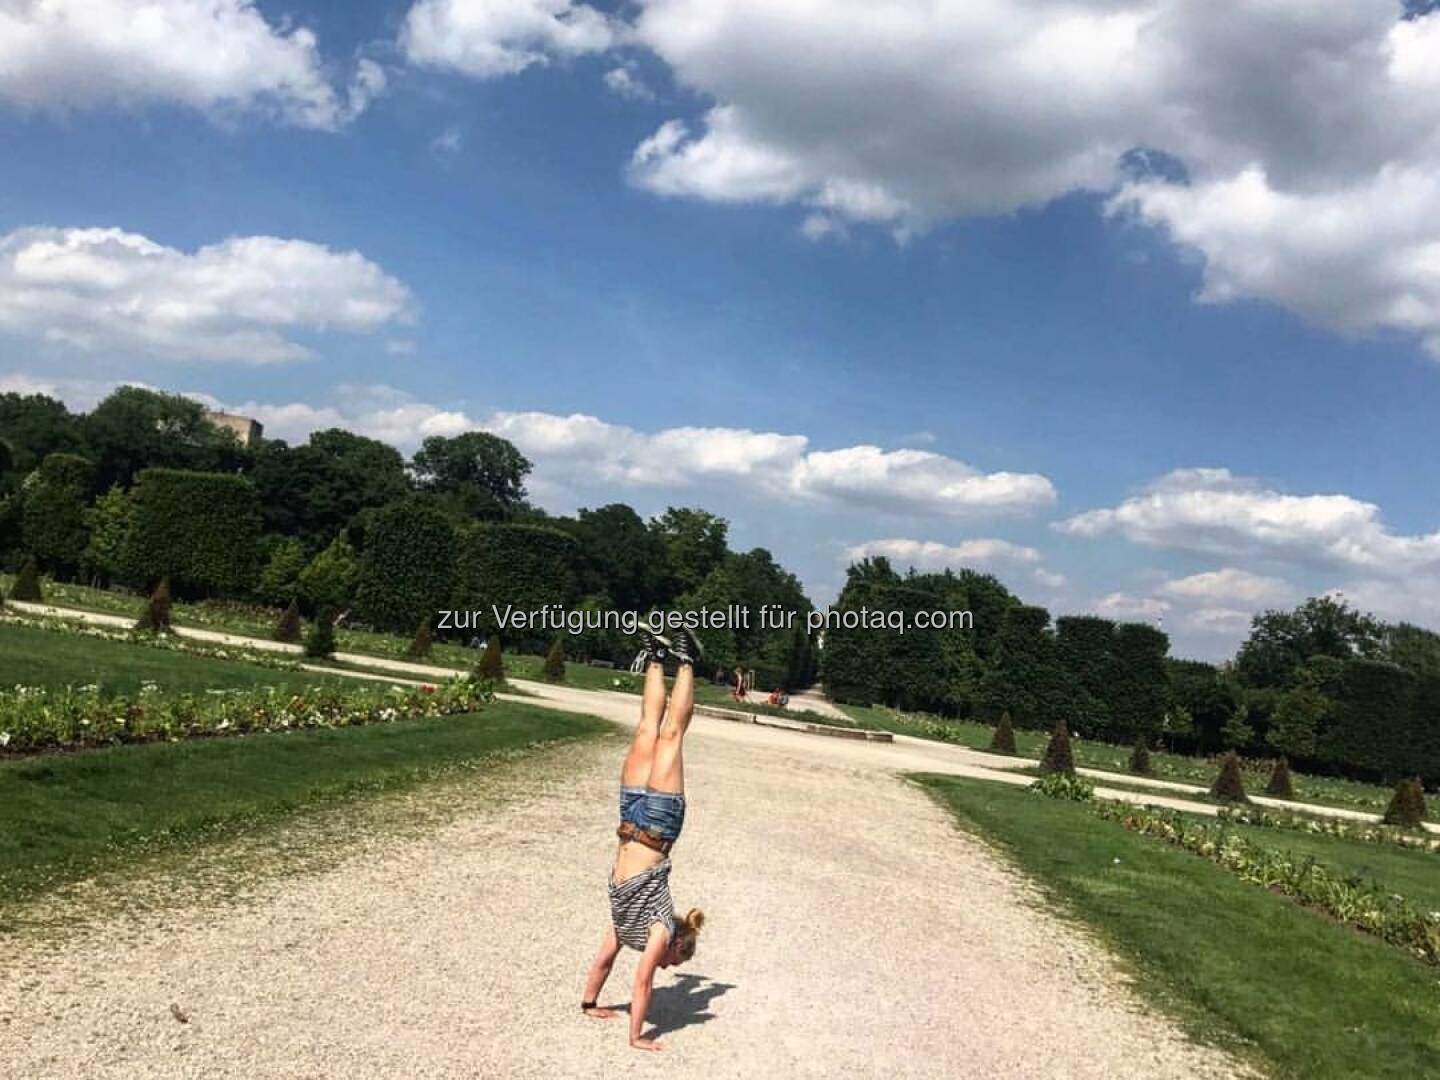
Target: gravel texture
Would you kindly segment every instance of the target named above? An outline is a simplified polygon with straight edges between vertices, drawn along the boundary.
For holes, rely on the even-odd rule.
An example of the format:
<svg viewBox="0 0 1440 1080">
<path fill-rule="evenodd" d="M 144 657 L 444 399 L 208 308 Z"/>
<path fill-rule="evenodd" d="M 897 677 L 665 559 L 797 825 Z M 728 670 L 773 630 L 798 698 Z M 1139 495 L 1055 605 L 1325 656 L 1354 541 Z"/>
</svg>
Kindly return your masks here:
<svg viewBox="0 0 1440 1080">
<path fill-rule="evenodd" d="M 301 871 L 264 875 L 222 900 L 190 884 L 185 861 L 136 891 L 174 890 L 169 903 L 107 914 L 60 935 L 24 934 L 0 941 L 0 1075 L 19 1078 L 585 1077 L 1043 1077 L 1148 1078 L 1240 1075 L 1227 1057 L 1187 1043 L 1170 1022 L 1138 1006 L 1113 962 L 1084 932 L 1046 910 L 1023 880 L 892 769 L 927 763 L 915 750 L 817 738 L 697 717 L 686 749 L 690 810 L 671 881 L 679 907 L 702 906 L 710 917 L 693 962 L 658 977 L 651 1017 L 667 1050 L 650 1055 L 627 1048 L 626 1020 L 590 1021 L 578 1011 L 585 969 L 604 928 L 621 737 L 560 747 L 499 781 L 441 785 L 354 812 L 355 836 L 343 855 Z M 628 721 L 635 700 L 556 689 L 545 693 L 552 702 Z M 635 955 L 625 953 L 600 1001 L 616 1007 L 628 1002 Z M 387 814 L 420 826 L 387 830 Z"/>
</svg>

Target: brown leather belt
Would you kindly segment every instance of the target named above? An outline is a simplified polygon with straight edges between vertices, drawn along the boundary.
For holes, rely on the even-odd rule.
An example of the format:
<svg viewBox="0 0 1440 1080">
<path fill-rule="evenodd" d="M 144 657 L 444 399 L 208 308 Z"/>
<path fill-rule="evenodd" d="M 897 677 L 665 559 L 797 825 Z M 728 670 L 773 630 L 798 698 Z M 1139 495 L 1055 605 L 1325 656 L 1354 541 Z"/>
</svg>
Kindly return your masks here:
<svg viewBox="0 0 1440 1080">
<path fill-rule="evenodd" d="M 673 846 L 673 841 L 666 840 L 651 831 L 638 828 L 634 823 L 626 821 L 621 823 L 616 832 L 617 837 L 623 842 L 635 841 L 667 856 Z"/>
</svg>

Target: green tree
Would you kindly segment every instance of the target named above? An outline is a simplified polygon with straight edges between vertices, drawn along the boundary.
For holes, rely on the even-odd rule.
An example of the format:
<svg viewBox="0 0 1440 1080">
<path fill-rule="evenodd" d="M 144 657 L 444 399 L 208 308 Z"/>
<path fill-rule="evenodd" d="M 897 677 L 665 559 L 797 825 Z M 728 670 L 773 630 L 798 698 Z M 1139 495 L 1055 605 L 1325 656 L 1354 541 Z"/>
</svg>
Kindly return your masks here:
<svg viewBox="0 0 1440 1080">
<path fill-rule="evenodd" d="M 1146 738 L 1143 734 L 1138 736 L 1128 762 L 1129 771 L 1134 774 L 1145 776 L 1151 775 L 1152 771 L 1150 752 Z"/>
<path fill-rule="evenodd" d="M 304 546 L 300 541 L 292 538 L 279 538 L 271 547 L 270 554 L 260 574 L 256 589 L 257 596 L 265 603 L 277 606 L 289 605 L 299 594 L 299 581 L 309 562 Z"/>
<path fill-rule="evenodd" d="M 1320 692 L 1312 687 L 1301 685 L 1283 694 L 1274 710 L 1266 736 L 1267 743 L 1279 753 L 1302 759 L 1313 756 L 1317 737 L 1323 730 L 1332 708 L 1332 703 Z"/>
<path fill-rule="evenodd" d="M 568 607 L 577 596 L 574 567 L 579 558 L 579 546 L 573 535 L 551 527 L 514 524 L 489 523 L 466 526 L 458 530 L 456 566 L 450 604 L 456 609 L 481 613 L 477 629 L 486 634 L 499 632 L 493 610 L 535 611 L 555 605 Z M 529 633 L 509 631 L 511 648 L 545 649 L 549 643 L 549 631 Z"/>
<path fill-rule="evenodd" d="M 322 551 L 317 555 L 301 573 L 297 582 L 300 595 L 314 612 L 327 607 L 335 611 L 345 610 L 352 603 L 359 570 L 359 561 L 347 535 L 342 532 Z"/>
<path fill-rule="evenodd" d="M 1287 759 L 1282 755 L 1276 762 L 1266 788 L 1266 794 L 1277 798 L 1294 799 L 1295 795 L 1292 776 Z"/>
<path fill-rule="evenodd" d="M 1000 720 L 993 733 L 989 748 L 991 752 L 1013 755 L 1017 753 L 1014 730 L 1009 711 L 1005 710 L 1001 714 Z"/>
<path fill-rule="evenodd" d="M 1040 763 L 1039 771 L 1042 775 L 1053 774 L 1075 775 L 1076 771 L 1069 732 L 1063 717 L 1057 721 Z"/>
<path fill-rule="evenodd" d="M 1125 623 L 1115 627 L 1106 689 L 1109 718 L 1108 736 L 1116 741 L 1133 739 L 1140 735 L 1151 740 L 1160 732 L 1167 709 L 1171 702 L 1168 668 L 1166 662 L 1169 646 L 1168 636 L 1154 627 L 1139 623 Z"/>
<path fill-rule="evenodd" d="M 133 520 L 133 507 L 128 493 L 118 485 L 114 485 L 108 491 L 97 498 L 87 512 L 86 523 L 89 539 L 81 558 L 82 570 L 92 583 L 104 584 L 123 578 L 125 569 L 124 556 Z"/>
<path fill-rule="evenodd" d="M 22 506 L 22 535 L 25 546 L 46 566 L 59 575 L 68 577 L 78 570 L 88 543 L 87 513 L 94 476 L 93 466 L 87 459 L 73 454 L 54 453 L 46 457 L 24 484 Z"/>
<path fill-rule="evenodd" d="M 265 510 L 265 531 L 299 538 L 311 551 L 319 548 L 355 523 L 358 515 L 375 511 L 406 496 L 410 490 L 403 457 L 390 445 L 338 429 L 313 433 L 306 444 L 292 448 L 281 442 L 267 442 L 258 449 L 250 476 L 260 494 Z"/>
<path fill-rule="evenodd" d="M 1109 734 L 1111 725 L 1109 681 L 1112 674 L 1112 651 L 1115 645 L 1116 627 L 1113 621 L 1095 616 L 1067 616 L 1056 619 L 1056 652 L 1066 680 L 1070 714 L 1080 729 L 1103 737 Z"/>
<path fill-rule="evenodd" d="M 1392 780 L 1413 771 L 1415 748 L 1420 741 L 1415 709 L 1417 682 L 1415 675 L 1396 665 L 1378 661 L 1355 659 L 1345 662 L 1339 695 L 1326 731 L 1317 740 L 1317 756 L 1333 765 Z"/>
<path fill-rule="evenodd" d="M 166 576 L 180 594 L 238 597 L 250 593 L 257 574 L 261 516 L 257 492 L 247 480 L 236 475 L 188 472 L 157 468 L 141 471 L 131 492 L 133 519 L 127 538 L 123 560 L 129 580 L 147 583 Z"/>
<path fill-rule="evenodd" d="M 1245 750 L 1255 737 L 1254 727 L 1249 723 L 1250 711 L 1248 704 L 1241 704 L 1233 711 L 1220 732 L 1224 745 L 1235 751 Z"/>
<path fill-rule="evenodd" d="M 422 659 L 430 655 L 433 645 L 432 620 L 430 616 L 426 614 L 421 620 L 407 650 L 407 656 L 412 659 Z"/>
<path fill-rule="evenodd" d="M 670 577 L 666 548 L 662 541 L 628 505 L 616 503 L 593 510 L 581 509 L 575 520 L 559 519 L 556 524 L 572 533 L 580 544 L 581 556 L 578 569 L 580 594 L 607 594 L 621 610 L 644 612 L 665 599 L 664 588 Z"/>
<path fill-rule="evenodd" d="M 354 604 L 361 618 L 378 629 L 401 633 L 415 626 L 421 619 L 445 607 L 451 591 L 455 557 L 455 534 L 448 517 L 428 502 L 417 499 L 410 499 L 385 507 L 376 516 L 361 559 Z"/>
<path fill-rule="evenodd" d="M 498 635 L 492 635 L 482 651 L 474 671 L 475 677 L 499 685 L 505 683 L 505 670 L 503 660 L 501 641 Z"/>
<path fill-rule="evenodd" d="M 1426 803 L 1421 783 L 1418 778 L 1400 780 L 1383 816 L 1383 823 L 1408 828 L 1419 828 L 1425 820 L 1427 813 Z"/>
<path fill-rule="evenodd" d="M 1194 748 L 1207 752 L 1214 752 L 1223 746 L 1222 729 L 1240 702 L 1240 690 L 1236 683 L 1213 665 L 1197 661 L 1170 659 L 1167 663 L 1173 705 L 1185 710 L 1194 725 L 1187 746 L 1193 741 Z"/>
<path fill-rule="evenodd" d="M 651 522 L 651 529 L 657 534 L 665 548 L 671 577 L 667 592 L 671 597 L 695 590 L 722 562 L 728 551 L 728 521 L 702 509 L 670 507 Z"/>
<path fill-rule="evenodd" d="M 59 400 L 42 395 L 24 395 L 8 392 L 0 394 L 0 430 L 7 448 L 8 465 L 0 470 L 0 492 L 13 489 L 21 478 L 35 469 L 44 458 L 54 453 L 77 453 L 82 450 L 77 420 Z"/>
<path fill-rule="evenodd" d="M 1231 750 L 1222 760 L 1218 775 L 1210 790 L 1211 797 L 1226 802 L 1249 802 L 1244 787 L 1240 759 L 1237 753 Z"/>
<path fill-rule="evenodd" d="M 1253 618 L 1249 637 L 1242 645 L 1236 657 L 1236 669 L 1245 685 L 1259 688 L 1287 688 L 1294 684 L 1299 667 L 1314 655 L 1327 656 L 1342 660 L 1354 657 L 1373 658 L 1383 654 L 1385 635 L 1383 626 L 1374 619 L 1349 607 L 1344 601 L 1328 597 L 1309 598 L 1292 612 L 1268 611 Z"/>
<path fill-rule="evenodd" d="M 248 462 L 250 456 L 229 431 L 217 427 L 206 418 L 203 406 L 188 398 L 127 385 L 116 390 L 79 421 L 80 434 L 88 456 L 95 464 L 99 488 L 106 489 L 113 485 L 129 486 L 141 471 L 152 467 L 191 471 L 232 473 Z"/>
<path fill-rule="evenodd" d="M 523 503 L 526 493 L 524 483 L 533 466 L 509 441 L 489 433 L 471 431 L 454 437 L 434 436 L 426 438 L 412 459 L 411 470 L 419 490 L 441 496 L 463 515 L 489 521 L 504 520 Z"/>
<path fill-rule="evenodd" d="M 1030 729 L 1042 729 L 1052 726 L 1066 708 L 1066 690 L 1064 672 L 1056 655 L 1055 641 L 1048 629 L 1050 615 L 1043 607 L 1020 605 L 1005 610 L 996 640 L 990 667 L 982 681 L 981 698 L 993 712 L 1008 708 L 1017 726 Z"/>
</svg>

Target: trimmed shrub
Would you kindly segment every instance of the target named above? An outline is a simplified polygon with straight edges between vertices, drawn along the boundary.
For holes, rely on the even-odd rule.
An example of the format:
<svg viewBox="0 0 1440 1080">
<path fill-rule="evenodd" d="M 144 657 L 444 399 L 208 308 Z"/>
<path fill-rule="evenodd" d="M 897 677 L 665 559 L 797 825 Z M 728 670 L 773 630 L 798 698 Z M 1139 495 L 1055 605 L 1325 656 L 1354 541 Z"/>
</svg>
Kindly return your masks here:
<svg viewBox="0 0 1440 1080">
<path fill-rule="evenodd" d="M 170 633 L 172 629 L 171 614 L 172 601 L 169 578 L 163 578 L 154 590 L 134 627 L 136 631 L 151 633 Z"/>
<path fill-rule="evenodd" d="M 355 606 L 360 617 L 375 628 L 399 633 L 411 630 L 423 618 L 447 606 L 455 560 L 455 533 L 446 515 L 423 499 L 408 499 L 381 509 L 366 534 L 355 594 Z"/>
<path fill-rule="evenodd" d="M 546 682 L 553 683 L 564 683 L 566 678 L 565 656 L 562 639 L 556 636 L 543 664 L 543 676 Z"/>
<path fill-rule="evenodd" d="M 1277 760 L 1268 783 L 1265 789 L 1267 795 L 1287 799 L 1293 799 L 1295 795 L 1291 773 L 1287 759 L 1283 756 Z"/>
<path fill-rule="evenodd" d="M 1000 720 L 994 731 L 989 748 L 992 752 L 1014 755 L 1017 751 L 1013 726 L 1009 710 L 1002 711 Z"/>
<path fill-rule="evenodd" d="M 553 605 L 570 606 L 577 596 L 576 568 L 581 558 L 581 548 L 575 537 L 554 527 L 511 524 L 484 524 L 462 529 L 457 537 L 454 588 L 450 602 L 455 609 L 484 613 L 475 629 L 484 635 L 498 632 L 491 607 L 503 611 L 510 606 L 517 610 L 535 611 Z M 508 635 L 511 649 L 539 652 L 549 647 L 548 633 Z"/>
<path fill-rule="evenodd" d="M 1068 728 L 1065 719 L 1061 718 L 1056 724 L 1039 766 L 1041 774 L 1054 774 L 1075 775 L 1075 766 Z"/>
<path fill-rule="evenodd" d="M 406 652 L 407 657 L 414 659 L 419 659 L 427 657 L 431 654 L 433 641 L 430 617 L 423 617 Z"/>
<path fill-rule="evenodd" d="M 359 562 L 347 535 L 342 532 L 300 573 L 297 584 L 301 596 L 314 612 L 327 607 L 333 610 L 343 610 L 351 604 L 359 569 Z"/>
<path fill-rule="evenodd" d="M 286 537 L 275 542 L 271 548 L 269 557 L 260 573 L 255 592 L 264 603 L 277 606 L 286 605 L 297 597 L 299 590 L 298 581 L 308 564 L 305 548 L 298 540 Z"/>
<path fill-rule="evenodd" d="M 11 599 L 18 602 L 43 603 L 44 599 L 35 557 L 31 556 L 24 561 L 11 592 Z"/>
<path fill-rule="evenodd" d="M 89 540 L 87 517 L 90 494 L 94 481 L 94 470 L 90 461 L 75 454 L 54 453 L 47 456 L 22 490 L 21 513 L 22 534 L 25 547 L 53 569 L 68 573 L 78 568 Z"/>
<path fill-rule="evenodd" d="M 301 641 L 302 635 L 302 625 L 297 601 L 292 598 L 277 622 L 273 635 L 276 641 L 293 644 Z"/>
<path fill-rule="evenodd" d="M 336 647 L 334 624 L 335 618 L 334 613 L 327 609 L 319 611 L 304 641 L 304 654 L 308 657 L 319 659 L 329 658 L 334 654 Z"/>
<path fill-rule="evenodd" d="M 1427 809 L 1421 781 L 1417 778 L 1399 781 L 1383 818 L 1384 823 L 1409 828 L 1419 827 L 1425 820 Z"/>
<path fill-rule="evenodd" d="M 1128 764 L 1129 770 L 1133 774 L 1145 776 L 1151 775 L 1152 771 L 1149 748 L 1145 737 L 1141 735 L 1137 740 L 1130 756 Z"/>
<path fill-rule="evenodd" d="M 1210 790 L 1211 797 L 1228 802 L 1247 802 L 1248 798 L 1244 790 L 1240 758 L 1237 753 L 1231 751 L 1222 759 L 1220 771 Z"/>
<path fill-rule="evenodd" d="M 474 676 L 478 679 L 487 680 L 496 684 L 504 683 L 505 677 L 505 672 L 499 636 L 492 636 L 483 651 L 475 667 Z"/>
<path fill-rule="evenodd" d="M 134 582 L 150 582 L 169 576 L 173 587 L 182 594 L 247 595 L 256 579 L 262 514 L 257 493 L 249 481 L 236 475 L 153 468 L 140 472 L 131 494 L 133 515 L 123 558 L 126 573 Z"/>
</svg>

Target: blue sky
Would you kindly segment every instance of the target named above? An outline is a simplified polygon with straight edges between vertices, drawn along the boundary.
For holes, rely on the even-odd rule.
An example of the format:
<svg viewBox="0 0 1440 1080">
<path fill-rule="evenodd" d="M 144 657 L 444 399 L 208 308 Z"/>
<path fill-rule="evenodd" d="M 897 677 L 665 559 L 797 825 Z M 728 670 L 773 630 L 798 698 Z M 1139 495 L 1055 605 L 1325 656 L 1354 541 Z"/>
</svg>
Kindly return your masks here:
<svg viewBox="0 0 1440 1080">
<path fill-rule="evenodd" d="M 823 604 L 833 597 L 851 555 L 877 551 L 924 567 L 978 565 L 1050 609 L 1163 620 L 1179 653 L 1218 659 L 1233 650 L 1252 611 L 1334 588 L 1388 616 L 1440 626 L 1440 514 L 1433 435 L 1440 390 L 1440 190 L 1436 188 L 1440 15 L 1404 21 L 1393 3 L 1319 3 L 1285 16 L 1254 0 L 1220 23 L 1168 0 L 1137 0 L 1129 22 L 1097 0 L 1060 21 L 1044 0 L 997 0 L 983 26 L 919 0 L 897 3 L 887 24 L 852 0 L 657 0 L 621 8 L 556 0 L 432 0 L 328 4 L 165 1 L 166 32 L 151 34 L 126 0 L 88 5 L 88 25 L 56 23 L 32 7 L 0 20 L 0 146 L 0 389 L 47 389 L 83 409 L 118 381 L 140 381 L 253 412 L 279 437 L 340 423 L 411 448 L 423 435 L 483 427 L 511 436 L 536 462 L 532 493 L 556 512 L 619 498 L 650 514 L 670 504 L 702 504 L 731 518 L 734 546 L 769 546 Z M 1258 32 L 1332 62 L 1279 74 L 1247 46 Z M 1161 151 L 1176 167 L 1135 168 L 1139 146 Z"/>
</svg>

